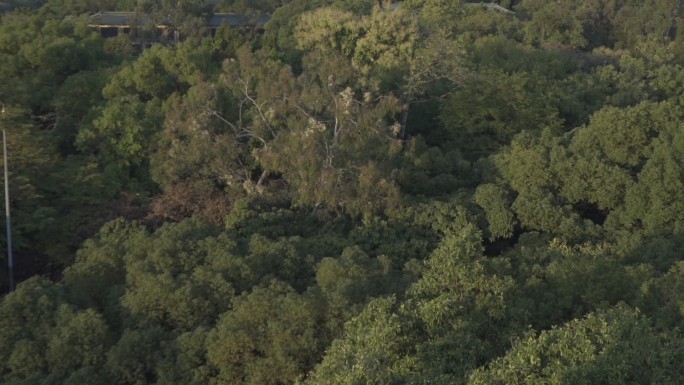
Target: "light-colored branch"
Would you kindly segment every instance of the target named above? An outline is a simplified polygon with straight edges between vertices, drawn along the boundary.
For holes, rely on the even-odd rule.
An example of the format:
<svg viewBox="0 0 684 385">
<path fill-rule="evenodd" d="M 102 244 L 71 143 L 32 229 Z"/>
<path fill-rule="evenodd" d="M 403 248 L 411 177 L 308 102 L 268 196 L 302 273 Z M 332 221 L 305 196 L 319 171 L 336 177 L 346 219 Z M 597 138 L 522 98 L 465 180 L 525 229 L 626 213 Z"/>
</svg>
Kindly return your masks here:
<svg viewBox="0 0 684 385">
<path fill-rule="evenodd" d="M 244 95 L 246 99 L 250 101 L 252 105 L 256 108 L 262 120 L 269 130 L 273 138 L 276 136 L 275 131 L 268 121 L 268 120 L 263 112 L 263 104 L 259 105 L 253 97 L 249 93 L 249 86 L 248 82 L 243 81 L 241 77 L 236 75 L 237 80 L 244 86 Z"/>
</svg>

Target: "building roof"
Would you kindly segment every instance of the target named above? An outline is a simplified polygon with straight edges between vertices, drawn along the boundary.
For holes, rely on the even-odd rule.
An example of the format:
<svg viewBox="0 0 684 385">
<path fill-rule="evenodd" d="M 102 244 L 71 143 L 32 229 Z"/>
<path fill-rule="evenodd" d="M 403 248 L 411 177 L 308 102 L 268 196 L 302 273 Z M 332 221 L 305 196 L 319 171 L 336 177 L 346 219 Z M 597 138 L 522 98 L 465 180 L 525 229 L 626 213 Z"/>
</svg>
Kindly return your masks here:
<svg viewBox="0 0 684 385">
<path fill-rule="evenodd" d="M 249 16 L 245 14 L 231 13 L 213 13 L 208 19 L 208 26 L 217 27 L 223 24 L 227 24 L 231 26 L 255 26 L 262 27 L 270 20 L 271 16 L 267 14 L 256 16 Z"/>
<path fill-rule="evenodd" d="M 154 20 L 150 14 L 135 12 L 99 12 L 89 17 L 89 25 L 96 25 L 119 26 L 141 25 L 160 24 L 170 25 L 169 19 L 159 20 Z"/>
<path fill-rule="evenodd" d="M 171 26 L 173 24 L 168 17 L 155 19 L 152 14 L 132 12 L 99 12 L 89 17 L 89 25 L 94 26 L 117 26 L 146 25 L 150 24 Z M 212 27 L 218 27 L 223 24 L 237 27 L 254 26 L 262 26 L 270 19 L 270 15 L 263 15 L 259 17 L 252 18 L 244 14 L 232 13 L 215 13 L 206 16 L 207 26 Z"/>
<path fill-rule="evenodd" d="M 208 25 L 213 27 L 217 27 L 223 24 L 227 24 L 231 26 L 242 26 L 249 25 L 249 19 L 246 15 L 242 14 L 230 13 L 217 13 L 210 16 L 208 20 Z"/>
<path fill-rule="evenodd" d="M 481 7 L 487 9 L 509 14 L 513 14 L 514 12 L 495 3 L 466 3 L 465 6 L 477 7 Z"/>
</svg>

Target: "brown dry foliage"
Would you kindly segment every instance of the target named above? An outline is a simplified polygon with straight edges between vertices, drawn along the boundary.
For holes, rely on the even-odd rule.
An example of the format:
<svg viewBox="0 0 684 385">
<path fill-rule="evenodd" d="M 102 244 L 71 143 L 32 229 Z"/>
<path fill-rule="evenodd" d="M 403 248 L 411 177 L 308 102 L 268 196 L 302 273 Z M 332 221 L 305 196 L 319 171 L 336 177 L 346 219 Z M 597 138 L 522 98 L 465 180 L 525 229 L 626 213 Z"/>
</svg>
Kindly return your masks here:
<svg viewBox="0 0 684 385">
<path fill-rule="evenodd" d="M 209 222 L 222 225 L 224 217 L 230 212 L 232 206 L 232 202 L 226 193 L 200 185 L 194 184 L 180 184 L 174 185 L 169 188 L 161 195 L 152 200 L 150 206 L 150 213 L 147 218 L 149 220 L 172 221 L 176 222 L 192 216 L 197 216 Z"/>
</svg>

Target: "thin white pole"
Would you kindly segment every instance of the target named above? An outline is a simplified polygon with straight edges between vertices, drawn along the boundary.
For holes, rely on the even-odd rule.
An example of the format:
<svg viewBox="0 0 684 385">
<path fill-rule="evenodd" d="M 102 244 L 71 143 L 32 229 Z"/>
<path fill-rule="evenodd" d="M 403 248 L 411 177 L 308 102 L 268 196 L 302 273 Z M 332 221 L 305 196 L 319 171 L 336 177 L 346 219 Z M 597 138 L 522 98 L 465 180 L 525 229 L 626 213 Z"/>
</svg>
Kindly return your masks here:
<svg viewBox="0 0 684 385">
<path fill-rule="evenodd" d="M 6 131 L 3 126 L 3 148 L 4 170 L 5 199 L 6 219 L 7 243 L 8 268 L 9 278 L 9 288 L 10 292 L 14 290 L 15 287 L 14 282 L 13 265 L 12 242 L 11 224 L 10 205 L 9 192 L 8 169 L 7 155 L 6 138 Z M 4 118 L 4 104 L 1 111 Z"/>
</svg>

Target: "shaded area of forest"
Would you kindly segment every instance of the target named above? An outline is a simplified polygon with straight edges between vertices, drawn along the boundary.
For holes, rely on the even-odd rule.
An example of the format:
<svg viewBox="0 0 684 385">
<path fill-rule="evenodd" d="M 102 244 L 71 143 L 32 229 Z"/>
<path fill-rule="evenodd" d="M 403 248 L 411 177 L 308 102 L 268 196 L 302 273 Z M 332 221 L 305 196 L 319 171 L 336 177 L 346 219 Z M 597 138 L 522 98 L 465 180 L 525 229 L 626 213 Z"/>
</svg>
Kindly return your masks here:
<svg viewBox="0 0 684 385">
<path fill-rule="evenodd" d="M 494 2 L 507 10 L 442 0 L 405 0 L 398 5 L 370 0 L 286 0 L 195 2 L 49 0 L 43 3 L 13 1 L 0 18 L 0 99 L 6 110 L 0 124 L 7 129 L 15 251 L 21 284 L 0 301 L 0 383 L 9 384 L 405 384 L 598 383 L 677 384 L 684 376 L 684 335 L 684 54 L 683 9 L 677 0 L 531 0 Z M 101 10 L 126 10 L 173 16 L 187 38 L 180 44 L 141 46 L 126 36 L 104 39 L 87 26 L 88 15 Z M 200 33 L 203 12 L 272 13 L 263 35 L 223 26 L 213 37 Z M 3 255 L 0 284 L 8 286 Z"/>
</svg>

